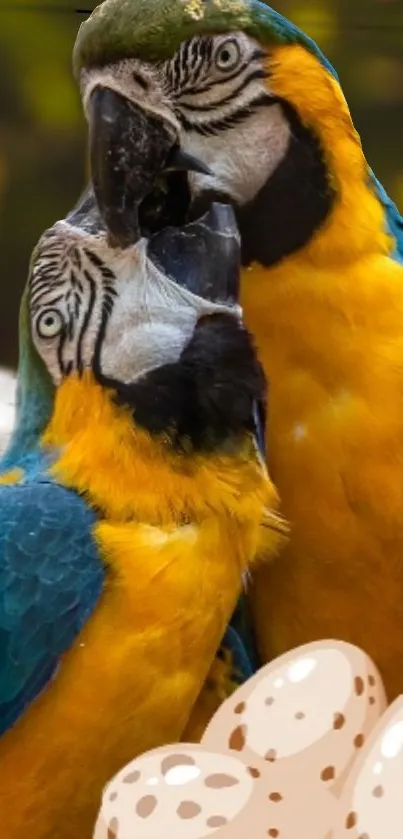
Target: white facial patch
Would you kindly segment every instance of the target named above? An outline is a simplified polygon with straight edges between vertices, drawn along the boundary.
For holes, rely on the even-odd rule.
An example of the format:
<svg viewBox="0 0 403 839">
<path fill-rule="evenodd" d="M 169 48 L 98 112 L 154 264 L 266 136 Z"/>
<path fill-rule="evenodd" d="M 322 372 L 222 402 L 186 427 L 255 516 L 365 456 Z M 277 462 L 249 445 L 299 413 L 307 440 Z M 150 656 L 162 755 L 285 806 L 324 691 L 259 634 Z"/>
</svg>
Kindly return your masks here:
<svg viewBox="0 0 403 839">
<path fill-rule="evenodd" d="M 177 285 L 163 274 L 146 256 L 146 243 L 143 239 L 136 247 L 122 253 L 114 264 L 117 277 L 117 295 L 102 344 L 100 361 L 103 374 L 124 383 L 132 382 L 163 364 L 176 362 L 191 338 L 198 320 L 204 316 L 221 312 L 241 315 L 241 308 L 210 302 Z"/>
<path fill-rule="evenodd" d="M 291 133 L 290 127 L 279 104 L 275 104 L 268 108 L 262 109 L 246 119 L 244 123 L 226 131 L 225 135 L 205 136 L 193 132 L 182 135 L 182 146 L 185 151 L 193 155 L 210 167 L 214 174 L 210 176 L 192 174 L 189 178 L 193 194 L 197 195 L 200 191 L 211 190 L 228 194 L 241 206 L 254 198 L 278 167 L 288 150 Z"/>
<path fill-rule="evenodd" d="M 32 337 L 56 385 L 69 373 L 93 367 L 95 356 L 103 375 L 123 383 L 130 383 L 163 364 L 176 362 L 191 338 L 198 320 L 204 316 L 216 313 L 229 313 L 238 318 L 242 317 L 240 306 L 208 301 L 179 286 L 160 271 L 147 256 L 147 243 L 144 238 L 136 245 L 123 251 L 109 247 L 105 234 L 93 236 L 59 221 L 50 233 L 43 238 L 30 280 L 30 306 Z"/>
</svg>

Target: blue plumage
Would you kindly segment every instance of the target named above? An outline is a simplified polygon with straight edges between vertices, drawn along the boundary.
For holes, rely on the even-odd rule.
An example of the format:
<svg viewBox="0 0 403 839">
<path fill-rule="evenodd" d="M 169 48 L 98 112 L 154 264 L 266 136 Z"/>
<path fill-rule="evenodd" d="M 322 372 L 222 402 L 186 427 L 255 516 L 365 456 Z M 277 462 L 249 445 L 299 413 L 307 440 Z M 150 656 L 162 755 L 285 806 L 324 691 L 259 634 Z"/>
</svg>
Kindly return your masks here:
<svg viewBox="0 0 403 839">
<path fill-rule="evenodd" d="M 371 170 L 371 178 L 375 191 L 385 210 L 387 228 L 388 232 L 392 235 L 396 243 L 395 251 L 390 255 L 397 261 L 403 264 L 403 218 L 398 209 L 386 192 L 383 186 L 376 178 Z"/>
<path fill-rule="evenodd" d="M 97 517 L 77 494 L 55 483 L 43 472 L 38 474 L 41 461 L 37 458 L 32 464 L 25 481 L 17 486 L 0 486 L 0 734 L 4 733 L 20 716 L 31 701 L 35 699 L 56 671 L 61 655 L 68 650 L 91 614 L 102 592 L 104 571 L 91 530 Z"/>
<path fill-rule="evenodd" d="M 105 575 L 103 564 L 91 532 L 98 517 L 78 494 L 56 483 L 47 471 L 54 458 L 52 452 L 38 451 L 25 454 L 19 465 L 24 468 L 24 479 L 20 484 L 0 486 L 0 737 L 16 722 L 56 674 L 61 657 L 71 646 L 95 608 L 102 592 Z M 251 623 L 245 598 L 241 597 L 231 623 L 226 632 L 219 652 L 230 651 L 234 680 L 241 685 L 260 667 L 251 628 Z"/>
<path fill-rule="evenodd" d="M 258 671 L 262 664 L 258 654 L 253 628 L 253 624 L 249 610 L 249 604 L 244 594 L 240 596 L 237 606 L 221 645 L 221 651 L 230 651 L 233 668 L 233 678 L 239 685 L 248 680 L 254 673 Z"/>
</svg>

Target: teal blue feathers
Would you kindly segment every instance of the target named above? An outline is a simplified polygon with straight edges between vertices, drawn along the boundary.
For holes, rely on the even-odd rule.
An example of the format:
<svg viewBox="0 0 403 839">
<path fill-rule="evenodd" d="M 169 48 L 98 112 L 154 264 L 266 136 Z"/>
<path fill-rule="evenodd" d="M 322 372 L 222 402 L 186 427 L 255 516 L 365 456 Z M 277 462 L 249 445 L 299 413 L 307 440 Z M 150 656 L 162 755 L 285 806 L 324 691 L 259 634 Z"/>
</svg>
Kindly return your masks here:
<svg viewBox="0 0 403 839">
<path fill-rule="evenodd" d="M 27 462 L 28 470 L 23 482 L 14 486 L 0 486 L 0 735 L 10 727 L 45 687 L 56 671 L 61 657 L 70 647 L 91 614 L 102 592 L 104 571 L 91 531 L 97 517 L 78 495 L 53 482 L 46 470 L 46 459 L 32 454 Z"/>
</svg>

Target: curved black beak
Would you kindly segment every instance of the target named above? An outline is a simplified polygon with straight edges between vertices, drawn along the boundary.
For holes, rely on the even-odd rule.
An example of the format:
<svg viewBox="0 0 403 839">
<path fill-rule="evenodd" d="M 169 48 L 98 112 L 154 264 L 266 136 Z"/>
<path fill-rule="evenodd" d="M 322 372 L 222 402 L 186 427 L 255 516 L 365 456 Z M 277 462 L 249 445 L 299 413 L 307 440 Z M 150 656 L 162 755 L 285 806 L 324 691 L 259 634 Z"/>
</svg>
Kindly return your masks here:
<svg viewBox="0 0 403 839">
<path fill-rule="evenodd" d="M 238 303 L 241 266 L 241 257 L 240 240 L 234 212 L 229 205 L 214 203 L 203 217 L 180 228 L 168 227 L 151 237 L 147 250 L 148 256 L 164 274 L 170 277 L 173 281 L 199 296 L 212 301 L 233 304 Z"/>
<path fill-rule="evenodd" d="M 121 247 L 133 246 L 141 237 L 139 210 L 140 204 L 151 191 L 156 179 L 162 172 L 175 169 L 202 172 L 210 175 L 210 170 L 180 149 L 174 129 L 167 122 L 143 109 L 111 89 L 97 86 L 90 97 L 90 148 L 92 177 L 94 190 L 100 213 L 113 241 Z"/>
</svg>

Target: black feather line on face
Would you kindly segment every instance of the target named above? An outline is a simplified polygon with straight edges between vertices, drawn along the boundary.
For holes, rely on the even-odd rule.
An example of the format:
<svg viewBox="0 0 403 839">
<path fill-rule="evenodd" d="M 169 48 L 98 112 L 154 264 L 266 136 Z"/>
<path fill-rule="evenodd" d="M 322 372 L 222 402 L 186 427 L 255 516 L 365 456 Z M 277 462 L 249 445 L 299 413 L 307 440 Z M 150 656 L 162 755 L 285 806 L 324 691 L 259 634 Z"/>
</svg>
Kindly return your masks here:
<svg viewBox="0 0 403 839">
<path fill-rule="evenodd" d="M 234 71 L 211 77 L 216 42 L 214 37 L 203 36 L 190 39 L 184 42 L 171 60 L 160 64 L 161 75 L 165 78 L 164 90 L 174 104 L 174 112 L 185 131 L 197 133 L 203 136 L 212 136 L 236 126 L 253 114 L 260 106 L 275 104 L 277 100 L 267 92 L 261 90 L 247 103 L 237 105 L 237 101 L 248 87 L 255 82 L 264 81 L 270 75 L 265 67 L 257 63 L 266 58 L 266 53 L 260 49 L 256 49 L 249 55 L 243 57 Z M 205 103 L 199 102 L 195 98 L 239 79 L 239 83 L 232 91 L 216 102 Z M 229 109 L 233 102 L 233 112 L 210 119 L 218 109 Z"/>
<path fill-rule="evenodd" d="M 210 73 L 214 67 L 213 63 L 215 43 L 215 38 L 207 36 L 202 36 L 188 40 L 183 43 L 170 61 L 161 62 L 160 66 L 167 80 L 167 92 L 174 101 L 180 99 L 187 94 L 201 94 L 209 92 L 214 88 L 226 85 L 241 76 L 252 64 L 266 58 L 266 53 L 259 49 L 254 50 L 251 55 L 245 57 L 233 72 L 226 73 L 222 71 L 222 77 L 211 79 Z M 263 67 L 254 69 L 260 74 L 255 78 L 264 78 L 268 75 Z"/>
<path fill-rule="evenodd" d="M 210 136 L 217 135 L 221 132 L 235 127 L 254 114 L 262 107 L 270 107 L 281 101 L 277 98 L 265 93 L 261 93 L 252 101 L 226 117 L 221 117 L 216 120 L 209 122 L 197 124 L 188 120 L 179 108 L 174 110 L 185 131 L 189 133 L 197 133 L 204 136 Z"/>
<path fill-rule="evenodd" d="M 204 104 L 197 105 L 193 103 L 187 103 L 180 99 L 180 109 L 185 109 L 188 111 L 197 113 L 200 112 L 212 112 L 224 106 L 229 104 L 242 94 L 243 92 L 253 81 L 264 80 L 268 77 L 268 73 L 263 68 L 259 69 L 259 68 L 252 71 L 235 90 L 219 101 L 208 104 Z M 195 91 L 198 95 L 203 92 L 214 89 L 215 86 L 213 82 L 209 87 L 202 90 L 198 89 Z"/>
</svg>

